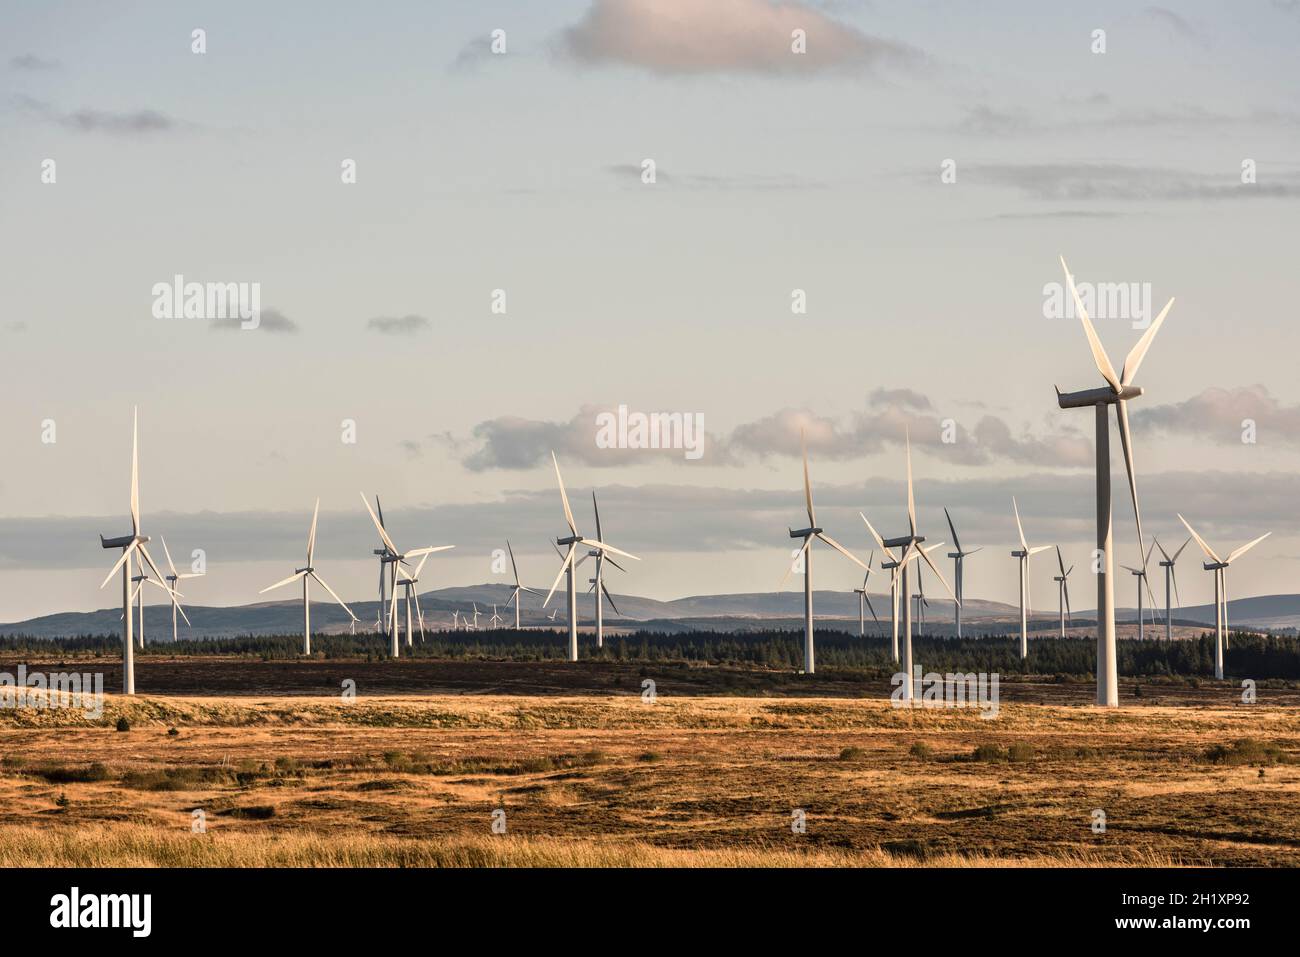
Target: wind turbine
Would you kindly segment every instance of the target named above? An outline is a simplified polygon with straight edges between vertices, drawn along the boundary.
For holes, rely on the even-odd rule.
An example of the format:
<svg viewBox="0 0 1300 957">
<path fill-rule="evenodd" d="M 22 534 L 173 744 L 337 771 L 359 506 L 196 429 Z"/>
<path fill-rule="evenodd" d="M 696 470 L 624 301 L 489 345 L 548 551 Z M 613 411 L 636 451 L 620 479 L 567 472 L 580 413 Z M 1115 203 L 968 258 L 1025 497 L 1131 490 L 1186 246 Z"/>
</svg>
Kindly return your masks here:
<svg viewBox="0 0 1300 957">
<path fill-rule="evenodd" d="M 1064 565 L 1063 558 L 1059 546 L 1055 546 L 1061 575 L 1054 578 L 1058 585 L 1058 608 L 1060 623 L 1060 638 L 1066 638 L 1066 622 L 1070 615 L 1070 607 L 1068 593 L 1068 576 L 1073 570 L 1073 565 L 1067 570 Z"/>
<path fill-rule="evenodd" d="M 1013 504 L 1021 547 L 1019 550 L 1013 550 L 1010 554 L 1019 559 L 1020 581 L 1019 585 L 1020 621 L 1020 659 L 1027 659 L 1028 647 L 1028 618 L 1031 605 L 1028 560 L 1032 556 L 1053 546 L 1039 546 L 1031 548 L 1027 545 L 1016 502 L 1013 495 Z"/>
<path fill-rule="evenodd" d="M 907 507 L 909 530 L 907 535 L 882 541 L 881 547 L 897 547 L 903 549 L 899 561 L 900 596 L 904 610 L 902 659 L 908 678 L 904 686 L 904 700 L 911 701 L 916 697 L 919 681 L 914 681 L 911 603 L 908 582 L 908 562 L 919 556 L 930 568 L 953 599 L 957 600 L 956 596 L 922 544 L 926 539 L 917 533 L 915 501 L 910 450 L 910 435 L 905 431 L 907 494 Z M 941 542 L 931 546 L 930 551 L 942 544 Z"/>
<path fill-rule="evenodd" d="M 424 641 L 423 617 L 419 602 L 418 592 L 415 588 L 424 565 L 428 558 L 427 552 L 421 558 L 415 569 L 414 573 L 409 573 L 398 563 L 393 563 L 401 578 L 395 584 L 404 587 L 404 596 L 407 642 L 408 647 L 412 646 L 412 597 L 419 620 L 420 641 Z"/>
<path fill-rule="evenodd" d="M 866 570 L 861 588 L 853 589 L 859 597 L 859 637 L 865 637 L 865 610 L 869 608 L 875 622 L 879 627 L 879 620 L 871 605 L 867 589 L 868 580 L 873 571 L 874 551 L 869 555 Z"/>
<path fill-rule="evenodd" d="M 1178 516 L 1210 561 L 1203 563 L 1203 569 L 1215 572 L 1216 640 L 1215 667 L 1215 677 L 1221 680 L 1224 676 L 1224 662 L 1227 638 L 1227 604 L 1226 571 L 1230 564 L 1271 534 L 1271 531 L 1234 550 L 1222 560 L 1180 514 Z"/>
<path fill-rule="evenodd" d="M 1132 382 L 1153 340 L 1174 302 L 1172 297 L 1126 357 L 1122 373 L 1117 375 L 1086 313 L 1063 257 L 1061 262 L 1097 368 L 1107 383 L 1107 387 L 1068 393 L 1056 389 L 1059 408 L 1095 408 L 1097 546 L 1102 562 L 1097 576 L 1098 598 L 1097 705 L 1118 707 L 1118 686 L 1114 599 L 1108 405 L 1115 407 L 1137 528 L 1139 551 L 1145 550 L 1138 505 L 1132 447 L 1126 402 L 1143 394 Z"/>
<path fill-rule="evenodd" d="M 296 581 L 302 580 L 304 636 L 304 655 L 311 655 L 311 638 L 309 584 L 311 579 L 320 584 L 349 615 L 355 621 L 356 617 L 351 610 L 316 572 L 313 563 L 319 505 L 319 497 L 316 502 L 306 550 L 306 566 L 295 570 L 294 574 L 261 590 L 260 595 Z"/>
<path fill-rule="evenodd" d="M 1154 548 L 1154 542 L 1152 547 L 1148 549 L 1145 556 L 1140 555 L 1143 559 L 1141 569 L 1124 565 L 1120 566 L 1138 579 L 1137 586 L 1137 616 L 1138 630 L 1137 634 L 1138 640 L 1144 640 L 1143 601 L 1143 587 L 1145 586 L 1148 594 L 1151 599 L 1151 614 L 1154 625 L 1154 612 L 1155 600 L 1147 579 L 1147 569 L 1151 553 Z"/>
<path fill-rule="evenodd" d="M 134 667 L 133 626 L 131 609 L 132 593 L 132 555 L 137 552 L 161 582 L 164 576 L 159 572 L 146 547 L 150 539 L 141 533 L 141 523 L 139 499 L 138 436 L 138 408 L 133 410 L 132 474 L 130 496 L 130 514 L 132 525 L 132 533 L 107 540 L 100 534 L 101 547 L 105 549 L 118 548 L 122 550 L 121 557 L 116 561 L 100 587 L 104 588 L 120 568 L 122 572 L 123 600 L 123 693 L 131 695 L 135 694 Z"/>
<path fill-rule="evenodd" d="M 478 631 L 478 620 L 480 613 L 477 607 L 476 603 L 472 603 L 473 607 L 473 630 Z"/>
<path fill-rule="evenodd" d="M 421 547 L 404 552 L 398 549 L 386 531 L 386 527 L 371 507 L 363 492 L 359 494 L 388 554 L 381 557 L 381 562 L 386 562 L 394 567 L 390 575 L 391 597 L 389 615 L 390 653 L 393 658 L 399 657 L 399 638 L 397 624 L 397 574 L 396 569 L 399 563 L 404 563 L 409 559 L 451 549 L 453 545 Z M 409 630 L 409 615 L 408 617 L 407 647 L 413 646 L 413 638 Z"/>
<path fill-rule="evenodd" d="M 1176 561 L 1185 547 L 1193 540 L 1189 537 L 1171 557 L 1155 539 L 1156 544 L 1164 559 L 1158 564 L 1165 569 L 1166 619 L 1166 640 L 1172 643 L 1172 632 L 1170 594 L 1172 584 L 1173 593 L 1177 598 L 1177 589 L 1175 567 Z M 1182 602 L 1178 599 L 1180 607 Z"/>
<path fill-rule="evenodd" d="M 892 640 L 891 650 L 893 660 L 896 664 L 900 660 L 899 645 L 899 628 L 900 582 L 902 563 L 885 544 L 882 538 L 862 512 L 858 512 L 870 533 L 885 556 L 880 569 L 890 571 L 891 625 Z M 913 549 L 907 559 L 908 563 L 920 559 L 921 549 Z M 941 542 L 924 549 L 928 553 L 943 543 Z"/>
<path fill-rule="evenodd" d="M 458 610 L 453 611 L 452 626 L 452 631 L 458 630 L 459 620 L 459 614 Z"/>
<path fill-rule="evenodd" d="M 166 560 L 171 573 L 166 578 L 168 589 L 171 593 L 173 636 L 174 644 L 178 639 L 177 612 L 185 621 L 188 627 L 191 623 L 176 599 L 182 597 L 176 589 L 176 582 L 185 579 L 202 577 L 203 573 L 190 573 L 178 574 L 171 557 L 164 537 L 160 537 L 164 550 Z"/>
<path fill-rule="evenodd" d="M 493 603 L 493 614 L 490 620 L 491 627 L 495 629 L 503 619 L 499 616 L 496 603 Z"/>
<path fill-rule="evenodd" d="M 519 578 L 517 567 L 511 546 L 507 539 L 507 546 L 511 562 L 515 583 L 510 597 L 504 605 L 508 608 L 513 603 L 515 607 L 515 630 L 520 629 L 520 617 L 521 595 L 524 591 L 534 595 L 539 595 L 539 593 L 522 585 Z"/>
<path fill-rule="evenodd" d="M 621 571 L 627 571 L 613 559 L 605 556 L 603 548 L 594 548 L 583 558 L 593 557 L 595 564 L 595 577 L 588 580 L 592 587 L 589 591 L 594 593 L 595 626 L 597 647 L 603 647 L 603 605 L 602 596 L 609 602 L 615 613 L 620 614 L 603 580 L 603 565 L 607 561 Z M 595 518 L 597 540 L 603 541 L 603 537 L 595 491 L 592 495 Z"/>
<path fill-rule="evenodd" d="M 392 622 L 384 613 L 384 609 L 390 605 L 387 595 L 388 583 L 391 573 L 387 566 L 394 561 L 393 554 L 383 541 L 381 532 L 381 547 L 371 552 L 379 558 L 379 602 L 376 610 L 377 630 L 382 635 L 387 634 Z M 375 494 L 375 507 L 377 511 L 377 522 L 381 529 L 385 526 L 379 495 Z"/>
<path fill-rule="evenodd" d="M 945 507 L 944 511 L 953 540 L 955 551 L 948 553 L 948 557 L 954 559 L 955 621 L 957 639 L 962 637 L 962 605 L 964 598 L 964 558 L 983 550 L 981 545 L 965 552 L 961 546 L 950 515 Z"/>
<path fill-rule="evenodd" d="M 567 591 L 569 646 L 569 661 L 578 661 L 577 611 L 577 601 L 574 571 L 576 567 L 575 559 L 577 546 L 581 544 L 639 561 L 636 556 L 609 545 L 597 539 L 585 539 L 578 531 L 569 503 L 558 466 L 558 460 L 552 450 L 553 463 L 560 492 L 566 521 L 571 534 L 556 539 L 557 547 L 567 545 L 568 549 L 564 556 L 560 569 L 543 605 L 545 607 L 559 585 L 560 580 L 567 572 Z"/>
</svg>

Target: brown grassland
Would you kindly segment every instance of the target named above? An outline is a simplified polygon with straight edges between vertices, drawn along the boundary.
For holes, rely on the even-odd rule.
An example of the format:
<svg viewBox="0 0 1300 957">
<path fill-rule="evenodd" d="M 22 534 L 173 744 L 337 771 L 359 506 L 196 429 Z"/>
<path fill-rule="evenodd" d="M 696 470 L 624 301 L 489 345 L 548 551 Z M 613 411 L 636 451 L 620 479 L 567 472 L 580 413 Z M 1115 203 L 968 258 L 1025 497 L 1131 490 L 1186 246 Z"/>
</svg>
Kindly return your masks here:
<svg viewBox="0 0 1300 957">
<path fill-rule="evenodd" d="M 752 694 L 672 694 L 669 679 L 652 705 L 636 695 L 638 668 L 624 668 L 623 690 L 535 688 L 504 693 L 366 693 L 349 703 L 330 693 L 196 695 L 166 690 L 129 699 L 110 694 L 98 721 L 71 710 L 0 710 L 0 865 L 9 866 L 444 866 L 552 866 L 1279 865 L 1300 865 L 1300 714 L 1290 691 L 1241 705 L 1229 684 L 1135 698 L 1131 682 L 1118 712 L 1089 708 L 1090 684 L 1063 691 L 1026 682 L 1006 687 L 997 719 L 983 721 L 974 710 L 908 710 L 891 707 L 885 687 L 796 698 L 779 687 Z M 160 663 L 140 669 L 141 691 L 163 685 Z M 505 809 L 507 835 L 491 833 L 493 810 Z M 791 832 L 793 809 L 806 812 L 806 834 Z M 192 833 L 193 809 L 204 810 L 206 833 Z M 1093 809 L 1106 812 L 1106 833 L 1092 831 Z"/>
</svg>

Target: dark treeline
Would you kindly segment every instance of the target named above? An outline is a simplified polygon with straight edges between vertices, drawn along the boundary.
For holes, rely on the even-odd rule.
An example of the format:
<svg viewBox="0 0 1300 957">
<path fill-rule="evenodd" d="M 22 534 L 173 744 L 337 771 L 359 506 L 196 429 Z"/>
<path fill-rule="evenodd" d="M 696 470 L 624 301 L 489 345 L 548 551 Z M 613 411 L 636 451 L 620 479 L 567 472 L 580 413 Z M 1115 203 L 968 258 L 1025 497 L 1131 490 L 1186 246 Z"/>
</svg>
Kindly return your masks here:
<svg viewBox="0 0 1300 957">
<path fill-rule="evenodd" d="M 641 632 L 608 638 L 604 648 L 596 649 L 589 634 L 581 636 L 581 655 L 585 659 L 625 662 L 691 662 L 785 670 L 802 668 L 802 631 L 731 633 L 698 631 L 682 633 Z M 1020 661 L 1016 637 L 966 638 L 921 636 L 914 640 L 914 661 L 926 671 L 1091 676 L 1095 668 L 1095 640 L 1088 638 L 1032 638 L 1028 661 Z M 412 658 L 534 661 L 565 659 L 568 639 L 560 632 L 504 629 L 473 632 L 436 632 L 401 654 Z M 1129 676 L 1212 676 L 1214 636 L 1206 634 L 1197 639 L 1172 642 L 1119 640 L 1119 673 Z M 1227 672 L 1259 679 L 1300 679 L 1300 637 L 1235 633 L 1229 639 Z M 301 635 L 245 636 L 147 644 L 140 656 L 239 656 L 267 660 L 295 659 L 300 654 Z M 889 655 L 887 639 L 829 630 L 817 634 L 818 670 L 855 670 L 890 675 L 897 669 Z M 0 655 L 119 656 L 120 636 L 99 636 L 56 640 L 18 637 L 0 638 Z M 388 656 L 388 640 L 375 634 L 313 636 L 317 658 L 381 660 Z"/>
</svg>

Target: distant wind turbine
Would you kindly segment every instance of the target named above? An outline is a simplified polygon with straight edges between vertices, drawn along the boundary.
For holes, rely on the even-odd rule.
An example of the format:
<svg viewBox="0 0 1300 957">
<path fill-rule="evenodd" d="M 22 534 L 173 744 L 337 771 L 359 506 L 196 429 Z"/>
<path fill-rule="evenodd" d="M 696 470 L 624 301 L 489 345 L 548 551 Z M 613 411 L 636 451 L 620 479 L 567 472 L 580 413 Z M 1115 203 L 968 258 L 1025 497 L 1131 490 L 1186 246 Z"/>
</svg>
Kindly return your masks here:
<svg viewBox="0 0 1300 957">
<path fill-rule="evenodd" d="M 1010 554 L 1019 559 L 1019 572 L 1020 576 L 1019 591 L 1020 613 L 1020 659 L 1027 659 L 1028 647 L 1028 620 L 1031 604 L 1028 561 L 1031 556 L 1048 549 L 1053 546 L 1039 546 L 1031 548 L 1027 545 L 1016 502 L 1013 495 L 1013 507 L 1021 546 L 1020 550 L 1013 550 Z"/>
<path fill-rule="evenodd" d="M 879 626 L 879 620 L 871 604 L 867 590 L 869 578 L 873 572 L 874 550 L 869 556 L 867 567 L 861 587 L 853 590 L 859 597 L 859 637 L 865 637 L 865 610 L 870 609 L 874 621 Z"/>
<path fill-rule="evenodd" d="M 1226 570 L 1231 564 L 1272 533 L 1268 532 L 1229 553 L 1226 558 L 1221 559 L 1180 514 L 1178 516 L 1210 561 L 1203 563 L 1204 570 L 1215 572 L 1216 641 L 1215 662 L 1215 678 L 1220 679 L 1224 678 L 1225 656 L 1227 644 L 1227 608 L 1228 600 L 1226 582 Z"/>
<path fill-rule="evenodd" d="M 510 596 L 506 603 L 507 609 L 513 602 L 515 611 L 515 626 L 517 631 L 520 627 L 521 594 L 525 592 L 537 595 L 541 594 L 521 584 L 515 558 L 509 540 L 506 540 L 515 583 Z"/>
<path fill-rule="evenodd" d="M 1126 401 L 1143 395 L 1143 390 L 1131 384 L 1150 346 L 1174 302 L 1171 298 L 1128 355 L 1121 374 L 1117 375 L 1086 313 L 1063 257 L 1061 263 L 1097 368 L 1107 383 L 1106 387 L 1065 394 L 1056 388 L 1059 408 L 1095 408 L 1095 424 L 1097 547 L 1102 561 L 1097 578 L 1098 595 L 1097 606 L 1098 647 L 1097 652 L 1096 704 L 1108 707 L 1118 707 L 1118 685 L 1115 629 L 1110 468 L 1110 438 L 1107 406 L 1115 406 L 1137 529 L 1139 551 L 1144 549 Z"/>
<path fill-rule="evenodd" d="M 962 609 L 964 598 L 964 559 L 982 550 L 982 546 L 978 546 L 969 550 L 963 550 L 956 533 L 954 524 L 946 507 L 944 511 L 951 533 L 955 550 L 948 553 L 948 557 L 954 559 L 955 624 L 957 637 L 962 638 Z"/>
<path fill-rule="evenodd" d="M 311 655 L 311 632 L 309 586 L 310 580 L 316 580 L 348 614 L 355 621 L 356 617 L 351 610 L 316 572 L 313 563 L 319 505 L 319 498 L 317 498 L 307 544 L 305 567 L 295 570 L 294 574 L 259 591 L 262 594 L 299 580 L 302 581 L 304 637 L 304 655 Z"/>
<path fill-rule="evenodd" d="M 803 457 L 803 470 L 806 510 L 809 526 L 800 530 L 787 529 L 791 538 L 803 538 L 803 544 L 790 563 L 778 587 L 782 587 L 793 572 L 799 559 L 803 559 L 804 566 L 805 660 L 804 673 L 815 674 L 815 666 L 812 575 L 811 570 L 812 540 L 816 538 L 845 556 L 865 570 L 867 566 L 845 548 L 827 535 L 817 524 L 811 490 L 806 443 L 801 430 L 801 441 Z"/>
<path fill-rule="evenodd" d="M 172 606 L 173 642 L 178 640 L 177 616 L 178 612 L 189 627 L 190 622 L 176 599 L 182 597 L 176 589 L 176 584 L 179 580 L 203 577 L 203 573 L 192 573 L 178 574 L 171 557 L 164 537 L 159 537 L 164 549 L 165 557 L 171 573 L 166 578 Z"/>
<path fill-rule="evenodd" d="M 1165 571 L 1165 594 L 1166 598 L 1165 609 L 1166 638 L 1167 642 L 1172 642 L 1171 604 L 1170 598 L 1172 585 L 1173 594 L 1177 599 L 1177 588 L 1175 568 L 1176 563 L 1181 553 L 1192 540 L 1190 535 L 1171 557 L 1156 540 L 1156 546 L 1161 552 L 1163 559 L 1159 564 Z M 1181 601 L 1179 597 L 1178 602 L 1181 608 Z"/>
<path fill-rule="evenodd" d="M 1067 621 L 1070 617 L 1070 606 L 1068 592 L 1068 576 L 1073 570 L 1073 565 L 1067 570 L 1064 564 L 1060 548 L 1057 545 L 1056 550 L 1060 575 L 1054 578 L 1058 585 L 1058 609 L 1060 624 L 1060 637 L 1065 639 Z"/>
<path fill-rule="evenodd" d="M 1143 597 L 1144 586 L 1151 601 L 1150 613 L 1154 624 L 1154 615 L 1155 599 L 1147 578 L 1147 570 L 1154 543 L 1144 556 L 1140 555 L 1143 560 L 1141 568 L 1122 565 L 1121 567 L 1137 578 L 1137 617 L 1138 629 L 1137 634 L 1138 640 L 1144 640 Z"/>
<path fill-rule="evenodd" d="M 603 600 L 608 600 L 615 613 L 620 614 L 603 580 L 603 568 L 605 561 L 622 571 L 627 571 L 613 559 L 604 554 L 605 548 L 594 548 L 578 562 L 578 566 L 589 557 L 594 559 L 595 565 L 594 578 L 588 580 L 591 587 L 588 592 L 594 593 L 594 615 L 597 647 L 603 647 Z M 604 541 L 595 491 L 592 494 L 596 528 L 596 537 L 598 541 Z"/>
<path fill-rule="evenodd" d="M 398 549 L 387 532 L 385 526 L 367 500 L 363 492 L 361 498 L 387 552 L 386 556 L 381 557 L 381 562 L 386 562 L 394 568 L 390 574 L 391 597 L 388 615 L 390 640 L 390 655 L 395 658 L 399 656 L 399 637 L 397 623 L 397 567 L 399 563 L 405 563 L 409 559 L 451 549 L 453 545 L 421 547 L 404 552 Z M 408 629 L 406 643 L 409 648 L 413 645 L 413 638 Z"/>
</svg>

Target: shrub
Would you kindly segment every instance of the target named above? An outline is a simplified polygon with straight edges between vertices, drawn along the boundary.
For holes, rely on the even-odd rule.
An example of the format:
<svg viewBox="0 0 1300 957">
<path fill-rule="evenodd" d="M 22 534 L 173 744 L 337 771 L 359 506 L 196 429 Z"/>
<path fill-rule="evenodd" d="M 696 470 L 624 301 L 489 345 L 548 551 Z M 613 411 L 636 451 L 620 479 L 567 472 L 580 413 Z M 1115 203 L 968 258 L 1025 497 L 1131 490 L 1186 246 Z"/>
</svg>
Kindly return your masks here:
<svg viewBox="0 0 1300 957">
<path fill-rule="evenodd" d="M 663 757 L 657 752 L 649 751 L 641 754 L 638 758 L 639 761 L 647 763 L 659 762 Z"/>
<path fill-rule="evenodd" d="M 914 742 L 909 750 L 910 755 L 924 761 L 932 760 L 934 753 L 933 748 L 928 744 L 924 742 Z"/>
<path fill-rule="evenodd" d="M 1034 750 L 1032 746 L 1025 742 L 1015 742 L 1008 747 L 1006 756 L 1009 761 L 1016 762 L 1026 762 L 1031 760 L 1034 756 Z"/>
<path fill-rule="evenodd" d="M 839 756 L 839 760 L 844 761 L 850 761 L 861 760 L 867 757 L 867 753 L 864 749 L 854 746 L 842 748 Z"/>
<path fill-rule="evenodd" d="M 1003 760 L 1005 756 L 1001 748 L 995 744 L 981 744 L 976 747 L 972 754 L 972 759 L 976 761 L 991 762 Z"/>
<path fill-rule="evenodd" d="M 116 731 L 121 732 L 129 732 L 131 729 L 131 724 L 125 715 L 118 718 L 116 725 Z"/>
<path fill-rule="evenodd" d="M 1205 751 L 1204 759 L 1210 763 L 1230 765 L 1270 765 L 1289 762 L 1289 756 L 1278 745 L 1249 738 L 1235 740 L 1230 746 L 1216 745 Z"/>
</svg>

